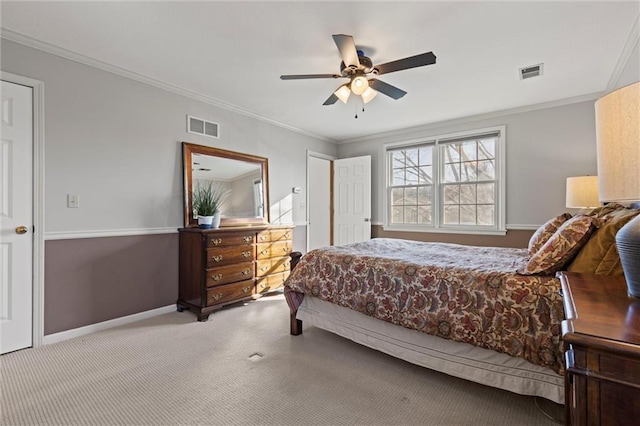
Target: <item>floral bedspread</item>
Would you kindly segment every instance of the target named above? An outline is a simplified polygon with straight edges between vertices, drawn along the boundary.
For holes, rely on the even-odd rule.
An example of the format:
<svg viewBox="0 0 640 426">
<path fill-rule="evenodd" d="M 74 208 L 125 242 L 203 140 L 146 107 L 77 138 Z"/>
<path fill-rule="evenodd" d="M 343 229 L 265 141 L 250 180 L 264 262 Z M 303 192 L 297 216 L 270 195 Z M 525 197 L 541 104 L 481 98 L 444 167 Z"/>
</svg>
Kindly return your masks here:
<svg viewBox="0 0 640 426">
<path fill-rule="evenodd" d="M 514 272 L 527 260 L 527 249 L 480 247 L 379 238 L 356 244 L 314 250 L 304 255 L 285 283 L 285 292 L 292 312 L 296 312 L 302 297 L 299 293 L 310 295 L 407 328 L 523 358 L 534 364 L 550 368 L 562 375 L 561 329 L 560 324 L 564 317 L 559 280 L 550 276 L 523 276 Z"/>
</svg>

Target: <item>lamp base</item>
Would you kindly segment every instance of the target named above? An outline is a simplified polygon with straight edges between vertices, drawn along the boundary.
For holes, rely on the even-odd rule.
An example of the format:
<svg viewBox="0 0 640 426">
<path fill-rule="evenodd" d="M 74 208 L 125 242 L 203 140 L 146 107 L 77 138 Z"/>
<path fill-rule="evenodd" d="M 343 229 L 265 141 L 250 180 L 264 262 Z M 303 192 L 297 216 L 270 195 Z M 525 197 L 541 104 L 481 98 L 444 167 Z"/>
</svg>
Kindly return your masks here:
<svg viewBox="0 0 640 426">
<path fill-rule="evenodd" d="M 624 273 L 628 289 L 628 293 L 633 297 L 640 298 L 640 215 L 638 215 L 619 230 L 616 236 L 616 243 Z"/>
</svg>

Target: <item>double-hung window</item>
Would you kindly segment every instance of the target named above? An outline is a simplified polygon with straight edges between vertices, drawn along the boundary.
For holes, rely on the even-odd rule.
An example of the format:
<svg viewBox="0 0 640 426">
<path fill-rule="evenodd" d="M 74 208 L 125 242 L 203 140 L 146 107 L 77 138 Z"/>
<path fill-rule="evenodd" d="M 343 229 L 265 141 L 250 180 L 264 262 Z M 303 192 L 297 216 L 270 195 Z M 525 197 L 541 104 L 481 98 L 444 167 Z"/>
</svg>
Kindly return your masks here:
<svg viewBox="0 0 640 426">
<path fill-rule="evenodd" d="M 386 214 L 385 229 L 415 231 L 501 233 L 505 232 L 504 126 L 448 135 L 416 141 L 385 145 L 385 151 L 387 163 Z"/>
</svg>

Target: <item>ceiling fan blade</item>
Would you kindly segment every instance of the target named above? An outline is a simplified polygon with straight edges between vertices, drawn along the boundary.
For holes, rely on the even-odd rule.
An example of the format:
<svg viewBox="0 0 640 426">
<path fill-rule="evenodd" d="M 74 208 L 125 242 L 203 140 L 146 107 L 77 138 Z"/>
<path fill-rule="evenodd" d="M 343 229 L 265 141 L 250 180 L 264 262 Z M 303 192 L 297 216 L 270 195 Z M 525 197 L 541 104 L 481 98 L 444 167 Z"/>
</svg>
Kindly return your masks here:
<svg viewBox="0 0 640 426">
<path fill-rule="evenodd" d="M 336 103 L 339 98 L 334 94 L 332 93 L 330 97 L 322 104 L 325 105 L 332 105 Z"/>
<path fill-rule="evenodd" d="M 309 79 L 332 78 L 336 79 L 337 78 L 343 78 L 343 76 L 334 74 L 306 74 L 304 75 L 281 75 L 279 79 L 286 80 Z"/>
<path fill-rule="evenodd" d="M 407 92 L 404 91 L 396 87 L 377 79 L 369 79 L 369 86 L 373 89 L 386 95 L 396 100 L 404 96 Z"/>
<path fill-rule="evenodd" d="M 356 48 L 355 43 L 352 36 L 340 34 L 338 35 L 334 35 L 332 36 L 340 52 L 343 61 L 345 66 L 358 68 L 360 65 Z"/>
<path fill-rule="evenodd" d="M 428 52 L 394 61 L 374 66 L 378 71 L 378 75 L 387 74 L 393 72 L 412 68 L 434 64 L 436 63 L 436 56 L 432 52 Z"/>
</svg>

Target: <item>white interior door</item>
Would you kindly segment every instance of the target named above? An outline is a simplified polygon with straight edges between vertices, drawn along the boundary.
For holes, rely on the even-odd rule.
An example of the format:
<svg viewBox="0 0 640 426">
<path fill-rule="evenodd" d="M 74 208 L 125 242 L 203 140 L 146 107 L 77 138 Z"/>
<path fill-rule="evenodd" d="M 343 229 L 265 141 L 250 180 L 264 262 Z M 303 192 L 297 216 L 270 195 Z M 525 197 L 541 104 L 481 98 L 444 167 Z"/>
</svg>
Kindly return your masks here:
<svg viewBox="0 0 640 426">
<path fill-rule="evenodd" d="M 334 245 L 344 245 L 363 241 L 371 239 L 371 156 L 366 156 L 334 160 Z"/>
<path fill-rule="evenodd" d="M 331 161 L 327 159 L 310 156 L 308 158 L 308 177 L 309 181 L 308 190 L 309 197 L 308 206 L 308 250 L 312 250 L 316 248 L 329 246 L 331 243 L 331 179 Z"/>
<path fill-rule="evenodd" d="M 1 220 L 0 261 L 0 353 L 5 353 L 32 346 L 32 335 L 33 247 L 33 184 L 32 180 L 33 156 L 33 112 L 32 105 L 33 99 L 32 88 L 2 81 L 1 107 L 0 188 L 0 216 Z"/>
</svg>

